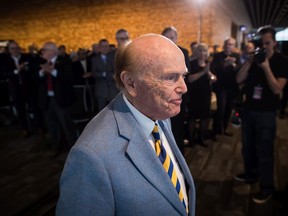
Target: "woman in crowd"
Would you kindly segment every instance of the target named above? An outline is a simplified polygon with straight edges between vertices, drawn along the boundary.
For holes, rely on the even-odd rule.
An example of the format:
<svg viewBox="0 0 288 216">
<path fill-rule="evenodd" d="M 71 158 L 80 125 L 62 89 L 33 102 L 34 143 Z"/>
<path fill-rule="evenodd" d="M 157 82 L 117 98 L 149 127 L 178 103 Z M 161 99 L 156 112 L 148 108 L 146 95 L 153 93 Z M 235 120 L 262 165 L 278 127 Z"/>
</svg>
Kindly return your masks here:
<svg viewBox="0 0 288 216">
<path fill-rule="evenodd" d="M 209 121 L 210 116 L 211 94 L 211 83 L 216 81 L 216 76 L 211 73 L 210 68 L 210 64 L 207 59 L 209 58 L 208 47 L 205 43 L 200 43 L 196 49 L 196 58 L 190 62 L 191 66 L 191 73 L 187 76 L 188 98 L 188 105 L 189 123 L 189 127 L 190 141 L 193 145 L 195 133 L 196 120 L 200 120 L 199 140 L 199 144 L 204 147 L 208 147 L 205 141 L 205 133 L 207 129 Z"/>
</svg>

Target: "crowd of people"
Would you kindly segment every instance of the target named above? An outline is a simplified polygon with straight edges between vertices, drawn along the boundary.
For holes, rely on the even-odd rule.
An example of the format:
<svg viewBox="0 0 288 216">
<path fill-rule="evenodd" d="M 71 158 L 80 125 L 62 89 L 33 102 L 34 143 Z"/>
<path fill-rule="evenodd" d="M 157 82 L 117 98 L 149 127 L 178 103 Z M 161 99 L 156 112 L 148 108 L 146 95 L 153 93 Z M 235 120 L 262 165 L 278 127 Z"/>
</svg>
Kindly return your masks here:
<svg viewBox="0 0 288 216">
<path fill-rule="evenodd" d="M 16 41 L 10 41 L 7 46 L 7 52 L 0 55 L 1 82 L 8 84 L 9 94 L 24 136 L 28 136 L 32 132 L 27 117 L 28 110 L 33 112 L 36 129 L 43 133 L 47 132 L 51 135 L 53 147 L 55 151 L 54 157 L 58 157 L 64 142 L 71 148 L 77 140 L 76 129 L 69 108 L 78 100 L 75 96 L 73 86 L 80 85 L 93 89 L 93 95 L 97 105 L 94 113 L 100 112 L 123 91 L 126 92 L 124 102 L 121 97 L 121 103 L 126 103 L 130 109 L 129 101 L 137 103 L 140 112 L 149 117 L 149 112 L 153 113 L 153 104 L 155 111 L 161 111 L 159 101 L 149 101 L 147 97 L 140 98 L 143 93 L 146 97 L 152 91 L 160 91 L 151 84 L 149 89 L 145 88 L 141 90 L 149 93 L 138 92 L 143 86 L 129 72 L 132 66 L 145 71 L 149 65 L 155 69 L 157 65 L 155 61 L 159 61 L 159 70 L 163 69 L 160 57 L 164 58 L 158 43 L 169 47 L 173 46 L 162 40 L 163 36 L 173 42 L 174 46 L 171 51 L 176 52 L 175 47 L 183 54 L 186 68 L 185 77 L 186 88 L 181 85 L 182 100 L 176 98 L 173 103 L 181 105 L 181 109 L 175 115 L 170 113 L 164 117 L 171 117 L 171 127 L 178 147 L 183 151 L 185 138 L 189 139 L 189 145 L 199 144 L 203 147 L 208 147 L 207 138 L 217 142 L 219 136 L 234 136 L 228 129 L 232 111 L 236 100 L 240 100 L 243 104 L 242 117 L 242 139 L 243 147 L 242 151 L 245 168 L 245 172 L 235 176 L 236 180 L 248 182 L 260 180 L 260 192 L 253 198 L 256 203 L 264 203 L 270 198 L 274 188 L 273 183 L 273 144 L 275 136 L 276 126 L 275 120 L 280 96 L 288 78 L 287 68 L 287 60 L 276 49 L 275 30 L 270 27 L 262 28 L 259 32 L 264 50 L 259 53 L 265 53 L 264 59 L 260 61 L 260 54 L 256 56 L 254 43 L 250 42 L 245 45 L 240 53 L 236 51 L 236 40 L 231 37 L 224 40 L 222 52 L 209 53 L 209 46 L 204 43 L 191 42 L 192 55 L 189 57 L 188 50 L 177 45 L 178 36 L 176 27 L 167 27 L 162 31 L 162 39 L 155 36 L 147 36 L 134 43 L 144 46 L 143 50 L 136 48 L 138 58 L 122 53 L 130 42 L 128 30 L 121 29 L 116 32 L 117 47 L 110 44 L 107 39 L 101 39 L 97 44 L 93 44 L 91 52 L 81 48 L 77 52 L 67 53 L 64 45 L 57 46 L 54 42 L 46 42 L 38 53 L 31 46 L 29 54 L 22 53 L 20 47 Z M 148 63 L 140 62 L 143 55 L 152 53 L 145 50 L 145 46 L 159 49 L 154 51 L 161 53 Z M 179 74 L 168 75 L 165 77 L 160 77 L 158 81 L 168 86 L 175 79 L 179 80 Z M 211 116 L 211 95 L 213 91 L 216 96 L 217 108 L 215 114 Z M 212 134 L 208 137 L 207 132 L 210 119 L 213 119 Z M 162 114 L 156 112 L 154 120 L 163 120 Z M 281 114 L 285 113 L 285 107 L 281 107 Z M 119 59 L 123 62 L 117 62 L 117 54 Z M 167 106 L 164 100 L 162 106 Z M 99 117 L 97 123 L 101 123 Z"/>
<path fill-rule="evenodd" d="M 94 115 L 101 110 L 119 93 L 114 81 L 114 60 L 117 48 L 110 46 L 108 40 L 102 38 L 98 44 L 93 44 L 92 51 L 85 50 L 80 48 L 77 53 L 67 54 L 65 45 L 58 46 L 53 42 L 46 42 L 40 50 L 36 50 L 34 46 L 29 46 L 28 53 L 22 52 L 21 48 L 16 41 L 9 41 L 6 48 L 6 52 L 0 54 L 0 69 L 1 84 L 6 91 L 3 92 L 7 104 L 14 112 L 20 125 L 23 136 L 28 137 L 34 132 L 41 134 L 49 133 L 52 139 L 51 146 L 55 154 L 51 157 L 57 157 L 61 152 L 64 146 L 71 148 L 75 142 L 77 137 L 76 129 L 71 109 L 77 101 L 81 101 L 81 98 L 76 98 L 75 90 L 75 86 L 80 85 L 92 90 L 96 106 L 94 110 L 90 110 Z M 121 29 L 116 32 L 116 37 L 118 48 L 129 40 L 129 34 L 125 29 Z M 33 119 L 33 126 L 31 126 L 31 115 Z"/>
</svg>

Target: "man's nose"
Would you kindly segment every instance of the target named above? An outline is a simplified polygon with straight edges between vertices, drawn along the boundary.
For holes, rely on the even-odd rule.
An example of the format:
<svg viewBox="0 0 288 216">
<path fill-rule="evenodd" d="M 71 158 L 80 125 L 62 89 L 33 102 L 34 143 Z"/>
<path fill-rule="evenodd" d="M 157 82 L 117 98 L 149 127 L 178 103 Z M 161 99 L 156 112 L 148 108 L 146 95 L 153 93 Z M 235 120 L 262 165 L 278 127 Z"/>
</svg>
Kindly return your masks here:
<svg viewBox="0 0 288 216">
<path fill-rule="evenodd" d="M 187 91 L 187 87 L 185 81 L 183 77 L 182 76 L 179 80 L 179 85 L 177 89 L 178 91 L 178 93 L 185 94 Z"/>
</svg>

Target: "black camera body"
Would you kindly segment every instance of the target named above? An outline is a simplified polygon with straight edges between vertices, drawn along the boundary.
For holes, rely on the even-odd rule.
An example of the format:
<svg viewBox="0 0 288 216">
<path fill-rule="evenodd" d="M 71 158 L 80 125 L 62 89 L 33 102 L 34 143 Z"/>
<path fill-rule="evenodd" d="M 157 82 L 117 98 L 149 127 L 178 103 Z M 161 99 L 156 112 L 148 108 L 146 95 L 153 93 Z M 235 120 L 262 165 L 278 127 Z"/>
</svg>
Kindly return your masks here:
<svg viewBox="0 0 288 216">
<path fill-rule="evenodd" d="M 254 52 L 253 53 L 254 57 L 254 61 L 258 64 L 260 64 L 264 62 L 266 58 L 266 49 L 264 48 L 258 48 L 260 47 L 256 48 Z"/>
</svg>

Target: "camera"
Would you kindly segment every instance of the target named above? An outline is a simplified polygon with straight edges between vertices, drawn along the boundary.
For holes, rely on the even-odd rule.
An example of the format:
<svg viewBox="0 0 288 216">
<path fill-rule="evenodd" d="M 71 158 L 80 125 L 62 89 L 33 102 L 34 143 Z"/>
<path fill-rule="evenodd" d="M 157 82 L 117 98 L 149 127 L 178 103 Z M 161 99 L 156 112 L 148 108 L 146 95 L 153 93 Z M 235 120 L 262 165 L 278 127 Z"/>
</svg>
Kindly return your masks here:
<svg viewBox="0 0 288 216">
<path fill-rule="evenodd" d="M 254 61 L 258 64 L 259 64 L 265 61 L 266 57 L 266 50 L 265 48 L 261 48 L 257 47 L 253 53 L 254 57 Z"/>
</svg>

